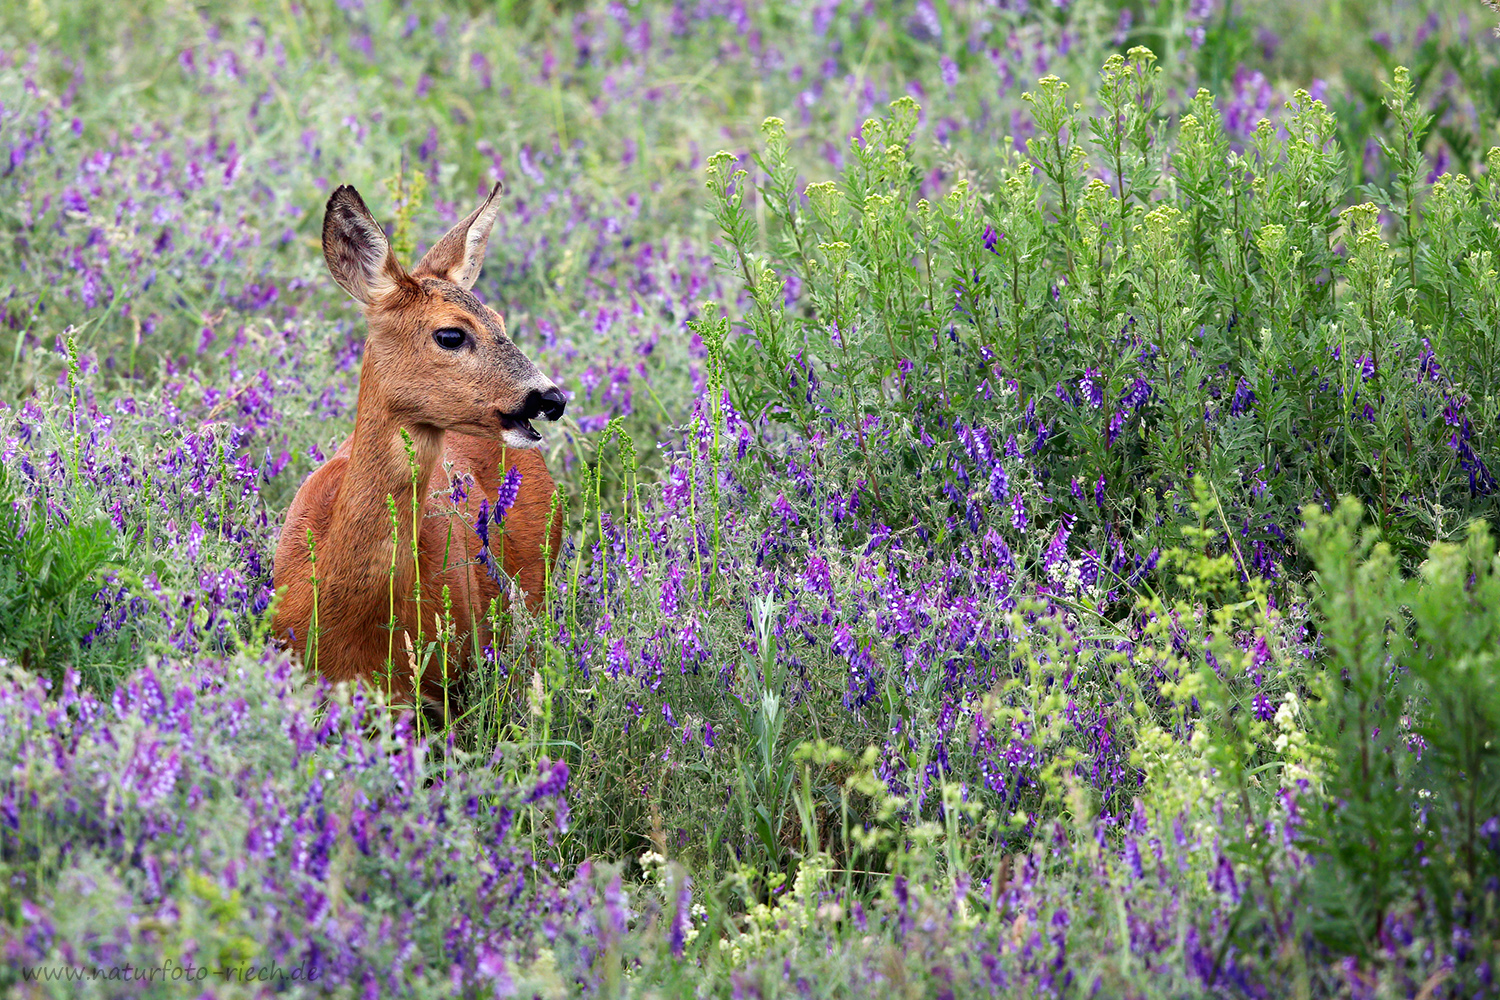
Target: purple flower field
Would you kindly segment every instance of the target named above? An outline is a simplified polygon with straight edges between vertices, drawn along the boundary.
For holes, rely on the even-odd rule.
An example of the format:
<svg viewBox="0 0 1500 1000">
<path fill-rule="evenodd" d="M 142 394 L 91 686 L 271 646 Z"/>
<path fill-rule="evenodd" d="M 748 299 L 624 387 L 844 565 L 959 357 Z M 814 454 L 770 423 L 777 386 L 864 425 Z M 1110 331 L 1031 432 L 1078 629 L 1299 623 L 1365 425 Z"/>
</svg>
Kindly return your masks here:
<svg viewBox="0 0 1500 1000">
<path fill-rule="evenodd" d="M 1493 535 L 1500 464 L 1500 17 L 1479 2 L 1308 7 L 1264 1 L 479 4 L 333 0 L 209 7 L 40 0 L 0 12 L 0 515 L 0 986 L 14 996 L 1481 997 L 1500 990 L 1500 564 Z M 474 668 L 415 714 L 374 686 L 327 683 L 274 634 L 274 552 L 291 498 L 352 432 L 368 328 L 323 263 L 323 206 L 336 185 L 357 185 L 402 262 L 413 262 L 500 182 L 506 193 L 473 294 L 502 314 L 514 343 L 571 397 L 562 421 L 539 426 L 564 540 L 535 603 L 497 601 Z M 506 588 L 503 545 L 523 482 L 515 471 L 472 505 L 480 569 Z M 477 483 L 456 475 L 435 503 L 466 503 Z M 418 633 L 412 663 L 447 655 Z"/>
</svg>

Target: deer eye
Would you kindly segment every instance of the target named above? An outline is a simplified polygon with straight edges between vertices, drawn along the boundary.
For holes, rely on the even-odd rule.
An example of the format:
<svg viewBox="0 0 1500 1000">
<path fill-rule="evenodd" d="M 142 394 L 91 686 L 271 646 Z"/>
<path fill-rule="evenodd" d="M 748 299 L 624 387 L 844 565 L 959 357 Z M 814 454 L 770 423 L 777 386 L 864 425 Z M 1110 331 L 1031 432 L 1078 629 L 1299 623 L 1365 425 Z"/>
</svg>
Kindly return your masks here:
<svg viewBox="0 0 1500 1000">
<path fill-rule="evenodd" d="M 454 351 L 461 349 L 467 341 L 467 336 L 464 331 L 454 328 L 443 328 L 434 332 L 433 337 L 437 344 L 445 350 Z"/>
</svg>

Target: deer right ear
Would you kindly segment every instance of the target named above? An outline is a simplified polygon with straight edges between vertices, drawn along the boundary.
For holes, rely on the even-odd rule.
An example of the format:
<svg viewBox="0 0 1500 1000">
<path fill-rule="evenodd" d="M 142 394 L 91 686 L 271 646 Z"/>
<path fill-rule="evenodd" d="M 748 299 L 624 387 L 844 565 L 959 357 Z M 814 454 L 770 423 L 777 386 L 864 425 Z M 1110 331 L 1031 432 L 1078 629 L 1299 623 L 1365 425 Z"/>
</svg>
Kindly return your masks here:
<svg viewBox="0 0 1500 1000">
<path fill-rule="evenodd" d="M 461 221 L 427 252 L 413 270 L 416 275 L 430 274 L 458 285 L 465 289 L 472 289 L 482 267 L 490 233 L 501 207 L 498 197 L 502 186 L 497 182 L 483 203 L 467 217 Z"/>
<path fill-rule="evenodd" d="M 363 304 L 369 305 L 394 289 L 405 275 L 392 255 L 389 242 L 356 190 L 352 186 L 344 185 L 337 188 L 330 197 L 326 208 L 322 236 L 324 256 L 331 274 L 340 287 Z"/>
</svg>

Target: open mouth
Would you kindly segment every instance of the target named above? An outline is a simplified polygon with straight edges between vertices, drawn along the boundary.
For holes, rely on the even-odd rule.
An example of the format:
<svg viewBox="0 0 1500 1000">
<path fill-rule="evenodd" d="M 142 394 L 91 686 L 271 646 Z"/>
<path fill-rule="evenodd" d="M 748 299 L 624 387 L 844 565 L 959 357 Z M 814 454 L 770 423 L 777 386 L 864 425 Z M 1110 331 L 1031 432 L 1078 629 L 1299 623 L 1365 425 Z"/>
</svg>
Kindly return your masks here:
<svg viewBox="0 0 1500 1000">
<path fill-rule="evenodd" d="M 543 437 L 532 425 L 528 419 L 499 413 L 499 424 L 503 430 L 514 430 L 521 434 L 530 441 L 540 441 Z"/>
</svg>

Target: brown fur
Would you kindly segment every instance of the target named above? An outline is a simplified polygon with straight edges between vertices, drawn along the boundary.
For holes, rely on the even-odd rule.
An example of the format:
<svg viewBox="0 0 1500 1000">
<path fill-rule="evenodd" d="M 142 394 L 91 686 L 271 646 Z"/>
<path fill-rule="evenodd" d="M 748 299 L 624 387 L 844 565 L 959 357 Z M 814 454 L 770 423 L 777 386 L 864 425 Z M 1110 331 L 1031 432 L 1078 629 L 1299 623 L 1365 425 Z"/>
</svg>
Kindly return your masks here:
<svg viewBox="0 0 1500 1000">
<path fill-rule="evenodd" d="M 480 646 L 489 641 L 487 616 L 499 588 L 477 560 L 482 546 L 473 526 L 481 496 L 493 501 L 507 468 L 517 468 L 522 477 L 518 499 L 504 520 L 503 567 L 535 607 L 546 579 L 542 543 L 554 485 L 538 450 L 509 443 L 500 416 L 519 413 L 529 392 L 554 385 L 506 338 L 502 317 L 467 294 L 484 253 L 495 193 L 428 253 L 409 275 L 391 256 L 383 235 L 352 188 L 339 188 L 330 200 L 324 235 L 325 256 L 338 283 L 363 303 L 369 326 L 353 435 L 302 486 L 287 513 L 275 556 L 275 584 L 280 596 L 274 619 L 275 635 L 331 680 L 374 679 L 392 662 L 391 688 L 409 700 L 413 684 L 407 648 L 418 643 L 417 571 L 411 554 L 413 488 L 403 428 L 412 440 L 417 464 L 420 585 L 420 634 L 423 644 L 434 639 L 447 585 L 457 634 L 448 651 L 448 677 L 459 677 L 471 664 L 475 630 Z M 446 352 L 432 341 L 433 330 L 458 328 L 472 334 L 467 347 Z M 423 697 L 439 697 L 442 656 L 434 656 L 419 684 Z M 448 496 L 453 477 L 473 476 L 466 501 L 456 506 Z M 307 646 L 313 626 L 314 576 L 307 533 L 315 539 L 317 643 L 312 655 Z M 397 532 L 394 554 L 387 496 L 396 502 Z M 549 550 L 555 559 L 561 540 L 560 519 L 552 527 Z M 491 552 L 500 555 L 502 530 L 491 529 Z M 395 633 L 391 631 L 393 561 Z"/>
</svg>

